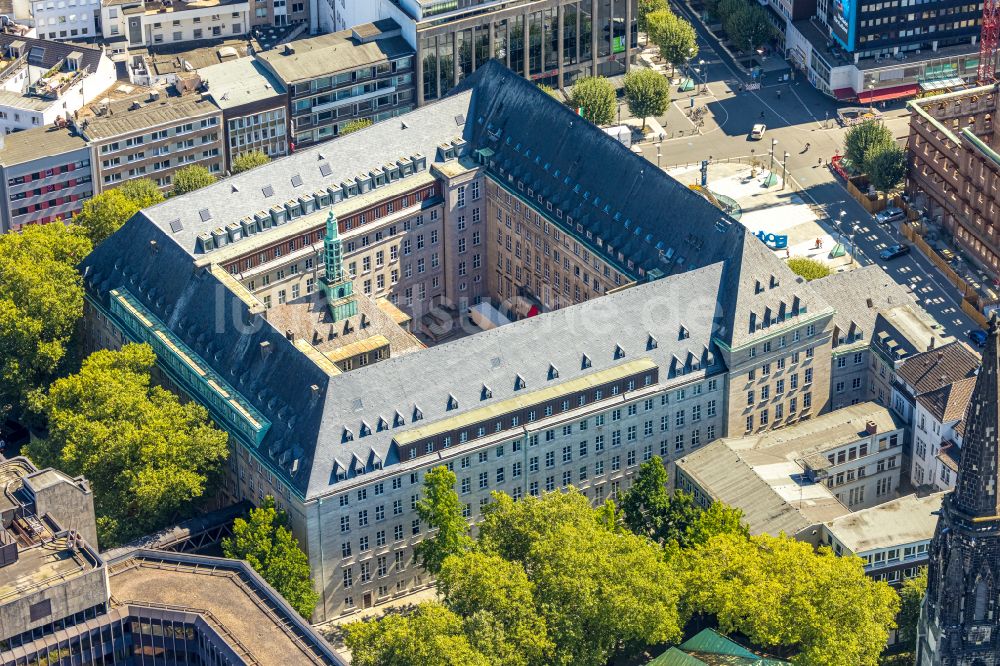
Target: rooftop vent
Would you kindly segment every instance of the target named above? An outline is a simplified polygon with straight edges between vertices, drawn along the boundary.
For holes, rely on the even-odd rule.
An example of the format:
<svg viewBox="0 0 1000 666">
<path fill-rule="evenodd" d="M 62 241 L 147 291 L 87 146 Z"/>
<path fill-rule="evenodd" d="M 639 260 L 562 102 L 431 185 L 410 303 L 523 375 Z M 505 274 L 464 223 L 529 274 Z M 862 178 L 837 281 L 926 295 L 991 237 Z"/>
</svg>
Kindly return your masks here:
<svg viewBox="0 0 1000 666">
<path fill-rule="evenodd" d="M 865 432 L 869 435 L 875 435 L 878 431 L 878 427 L 875 421 L 870 420 L 866 422 L 866 427 Z"/>
</svg>

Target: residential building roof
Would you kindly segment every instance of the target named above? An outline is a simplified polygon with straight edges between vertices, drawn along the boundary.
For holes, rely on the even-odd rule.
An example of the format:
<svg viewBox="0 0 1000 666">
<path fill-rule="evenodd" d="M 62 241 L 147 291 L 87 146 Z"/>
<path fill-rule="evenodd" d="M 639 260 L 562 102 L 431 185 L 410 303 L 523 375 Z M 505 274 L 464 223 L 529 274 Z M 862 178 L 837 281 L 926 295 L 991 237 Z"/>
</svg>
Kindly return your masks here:
<svg viewBox="0 0 1000 666">
<path fill-rule="evenodd" d="M 79 121 L 78 128 L 89 141 L 100 141 L 137 132 L 142 132 L 177 123 L 188 119 L 193 120 L 220 112 L 210 99 L 194 96 L 179 97 L 162 94 L 158 100 L 141 103 L 140 108 L 129 108 L 132 103 L 127 100 L 112 102 L 110 111 L 100 116 L 91 116 Z"/>
<path fill-rule="evenodd" d="M 740 509 L 752 534 L 785 534 L 792 536 L 818 524 L 846 514 L 850 511 L 836 498 L 825 484 L 812 481 L 807 477 L 802 466 L 794 461 L 772 461 L 765 464 L 747 459 L 747 452 L 733 450 L 725 440 L 718 440 L 676 461 L 677 468 L 691 479 L 714 499 Z"/>
<path fill-rule="evenodd" d="M 0 165 L 8 167 L 29 162 L 38 159 L 57 155 L 85 148 L 87 144 L 86 140 L 71 128 L 59 128 L 52 126 L 47 126 L 8 134 L 0 139 Z"/>
<path fill-rule="evenodd" d="M 17 42 L 24 44 L 28 64 L 47 70 L 62 62 L 66 57 L 75 52 L 80 55 L 80 69 L 89 68 L 91 72 L 96 71 L 103 56 L 103 51 L 100 47 L 72 42 L 55 41 L 21 36 L 8 33 L 0 33 L 0 50 L 6 55 L 9 46 Z"/>
<path fill-rule="evenodd" d="M 953 382 L 933 391 L 918 395 L 916 399 L 935 419 L 942 423 L 958 421 L 964 418 L 976 381 L 976 377 L 970 377 Z"/>
<path fill-rule="evenodd" d="M 197 72 L 207 89 L 206 95 L 224 110 L 269 99 L 281 100 L 286 91 L 282 83 L 269 71 L 253 58 L 239 58 L 239 59 L 221 63 L 202 68 Z"/>
<path fill-rule="evenodd" d="M 940 509 L 945 492 L 922 496 L 912 494 L 881 504 L 854 512 L 826 523 L 827 530 L 841 543 L 856 555 L 863 555 L 869 551 L 929 540 L 933 536 L 937 521 L 937 514 Z"/>
<path fill-rule="evenodd" d="M 879 434 L 905 428 L 905 422 L 889 409 L 874 402 L 866 402 L 851 405 L 799 422 L 792 426 L 753 435 L 724 439 L 728 446 L 741 453 L 754 464 L 761 464 L 810 458 L 811 454 L 824 452 L 869 436 L 866 432 L 867 423 L 874 423 Z"/>
<path fill-rule="evenodd" d="M 277 48 L 257 54 L 257 58 L 263 61 L 288 85 L 380 63 L 416 53 L 401 35 L 399 26 L 392 19 L 384 19 L 375 23 L 365 24 L 343 31 L 293 41 Z"/>
<path fill-rule="evenodd" d="M 4 90 L 0 90 L 0 106 L 13 108 L 40 113 L 59 103 L 57 99 L 45 99 L 20 93 Z"/>
<path fill-rule="evenodd" d="M 896 371 L 896 375 L 917 395 L 933 391 L 962 379 L 975 376 L 980 364 L 980 357 L 963 343 L 956 341 L 933 350 L 923 352 L 906 359 Z"/>
<path fill-rule="evenodd" d="M 130 49 L 130 56 L 142 56 L 150 70 L 157 75 L 184 74 L 218 64 L 227 63 L 249 57 L 245 39 L 229 39 L 224 41 L 212 40 L 205 42 L 186 42 L 170 45 L 156 45 L 142 49 Z M 203 46 L 193 46 L 198 43 Z"/>
</svg>

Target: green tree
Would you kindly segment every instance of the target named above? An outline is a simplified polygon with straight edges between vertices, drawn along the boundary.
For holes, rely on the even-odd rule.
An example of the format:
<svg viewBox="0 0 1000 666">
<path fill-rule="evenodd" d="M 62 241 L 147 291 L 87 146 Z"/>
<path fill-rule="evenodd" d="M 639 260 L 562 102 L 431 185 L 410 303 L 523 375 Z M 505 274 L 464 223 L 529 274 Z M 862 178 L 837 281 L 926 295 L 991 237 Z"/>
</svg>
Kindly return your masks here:
<svg viewBox="0 0 1000 666">
<path fill-rule="evenodd" d="M 252 150 L 240 154 L 232 160 L 231 173 L 236 174 L 267 164 L 271 161 L 270 157 L 262 151 L 258 150 Z"/>
<path fill-rule="evenodd" d="M 508 562 L 498 555 L 473 551 L 445 559 L 437 579 L 438 590 L 451 610 L 466 619 L 466 634 L 473 646 L 489 658 L 492 664 L 507 666 L 539 666 L 548 663 L 553 645 L 548 638 L 545 620 L 538 614 L 534 601 L 534 587 L 523 568 L 517 563 Z"/>
<path fill-rule="evenodd" d="M 194 401 L 183 402 L 162 387 L 152 385 L 149 373 L 155 362 L 155 354 L 148 345 L 127 344 L 119 351 L 101 350 L 85 359 L 79 372 L 53 382 L 46 393 L 37 392 L 31 396 L 31 408 L 48 419 L 48 437 L 31 443 L 26 451 L 38 464 L 54 466 L 72 475 L 84 474 L 93 485 L 101 548 L 107 548 L 149 532 L 190 514 L 196 502 L 206 495 L 217 480 L 227 453 L 227 434 L 213 426 L 206 410 Z"/>
<path fill-rule="evenodd" d="M 66 358 L 70 339 L 83 312 L 83 292 L 82 279 L 75 267 L 92 249 L 86 231 L 74 225 L 67 227 L 59 222 L 46 225 L 29 225 L 20 232 L 0 235 L 0 420 L 9 415 L 20 418 L 29 392 L 45 386 L 57 374 Z"/>
<path fill-rule="evenodd" d="M 869 148 L 864 157 L 864 170 L 871 184 L 876 190 L 886 194 L 898 187 L 905 177 L 907 169 L 905 151 L 893 142 L 889 145 L 877 145 Z"/>
<path fill-rule="evenodd" d="M 656 541 L 664 537 L 666 517 L 671 503 L 670 493 L 667 487 L 668 475 L 661 458 L 655 456 L 648 461 L 642 464 L 631 486 L 624 494 L 619 504 L 624 515 L 624 523 L 633 533 L 650 537 Z"/>
<path fill-rule="evenodd" d="M 888 127 L 876 120 L 868 120 L 850 128 L 847 132 L 845 138 L 845 157 L 856 170 L 864 172 L 865 168 L 865 156 L 874 149 L 880 147 L 887 148 L 895 143 Z"/>
<path fill-rule="evenodd" d="M 414 611 L 406 616 L 393 614 L 378 620 L 352 623 L 346 626 L 345 643 L 350 650 L 354 666 L 477 666 L 493 666 L 489 659 L 472 647 L 464 633 L 463 619 L 439 603 L 422 603 Z"/>
<path fill-rule="evenodd" d="M 719 6 L 719 12 L 723 14 L 722 23 L 727 35 L 739 51 L 748 48 L 748 52 L 765 44 L 774 35 L 774 29 L 769 20 L 766 10 L 756 4 L 749 4 L 742 0 L 723 0 Z M 741 6 L 733 9 L 733 2 L 740 2 Z"/>
<path fill-rule="evenodd" d="M 687 583 L 685 601 L 687 610 L 714 616 L 723 633 L 740 632 L 757 645 L 795 653 L 793 663 L 814 666 L 875 666 L 884 648 L 899 605 L 898 595 L 884 581 L 875 581 L 865 575 L 863 561 L 856 557 L 837 557 L 826 547 L 815 551 L 811 545 L 785 536 L 773 537 L 764 535 L 747 538 L 737 534 L 723 534 L 675 559 Z"/>
<path fill-rule="evenodd" d="M 744 515 L 741 509 L 729 506 L 717 501 L 713 501 L 708 508 L 700 511 L 695 520 L 689 524 L 685 532 L 684 543 L 687 548 L 700 546 L 708 542 L 713 537 L 724 534 L 730 534 L 749 538 L 749 530 L 744 521 Z"/>
<path fill-rule="evenodd" d="M 681 66 L 697 55 L 698 49 L 696 34 L 692 25 L 686 20 L 667 10 L 661 10 L 648 15 L 649 33 L 649 40 L 656 45 L 662 58 L 670 63 L 672 67 Z"/>
<path fill-rule="evenodd" d="M 343 136 L 360 130 L 370 126 L 374 123 L 371 118 L 360 118 L 359 119 L 353 120 L 345 124 L 341 129 L 338 136 Z"/>
<path fill-rule="evenodd" d="M 216 182 L 216 177 L 206 168 L 198 164 L 193 164 L 176 171 L 173 177 L 173 188 L 172 193 L 175 195 L 181 195 L 207 186 Z"/>
<path fill-rule="evenodd" d="M 668 10 L 668 5 L 666 0 L 638 0 L 637 11 L 637 24 L 639 32 L 649 32 L 647 20 L 650 14 L 661 11 Z"/>
<path fill-rule="evenodd" d="M 634 69 L 625 76 L 624 86 L 625 96 L 631 113 L 635 116 L 644 118 L 642 130 L 646 128 L 646 117 L 663 115 L 666 111 L 669 101 L 669 86 L 665 77 L 650 69 Z"/>
<path fill-rule="evenodd" d="M 238 518 L 234 521 L 232 537 L 223 539 L 222 546 L 224 557 L 244 560 L 284 597 L 295 610 L 307 620 L 311 618 L 320 596 L 312 586 L 308 558 L 287 526 L 287 515 L 276 509 L 274 497 L 266 496 L 261 506 L 251 510 L 248 519 Z"/>
<path fill-rule="evenodd" d="M 558 101 L 562 101 L 558 92 L 558 91 L 551 87 L 545 84 L 538 84 L 538 88 L 550 96 Z"/>
<path fill-rule="evenodd" d="M 469 526 L 462 514 L 462 505 L 454 488 L 457 476 L 446 467 L 440 465 L 426 473 L 424 483 L 424 496 L 417 503 L 416 509 L 419 517 L 431 529 L 436 531 L 432 537 L 426 538 L 415 547 L 415 552 L 423 567 L 432 574 L 437 574 L 445 557 L 462 552 L 472 543 L 467 534 Z"/>
<path fill-rule="evenodd" d="M 644 537 L 609 528 L 581 493 L 571 488 L 567 492 L 549 493 L 540 498 L 529 497 L 517 502 L 502 493 L 494 494 L 494 501 L 486 507 L 480 529 L 479 550 L 521 565 L 534 587 L 534 605 L 544 619 L 554 648 L 549 665 L 600 666 L 617 654 L 633 654 L 647 645 L 680 639 L 681 634 L 678 609 L 680 584 L 671 567 L 664 561 L 661 549 Z"/>
<path fill-rule="evenodd" d="M 571 90 L 570 101 L 574 107 L 581 109 L 580 113 L 584 118 L 597 125 L 605 125 L 614 121 L 617 104 L 617 99 L 615 89 L 611 82 L 602 77 L 583 77 L 576 82 Z"/>
<path fill-rule="evenodd" d="M 901 606 L 898 621 L 899 626 L 898 635 L 898 642 L 913 652 L 916 648 L 917 630 L 921 607 L 926 592 L 928 575 L 926 567 L 922 567 L 918 575 L 905 581 L 899 591 Z"/>
<path fill-rule="evenodd" d="M 793 272 L 809 281 L 825 277 L 831 274 L 831 269 L 824 263 L 818 260 L 806 257 L 796 257 L 790 259 L 786 262 L 788 266 Z"/>
<path fill-rule="evenodd" d="M 85 202 L 80 212 L 74 216 L 73 223 L 85 229 L 92 243 L 96 245 L 115 232 L 133 215 L 140 210 L 140 206 L 118 189 L 113 189 L 96 195 Z"/>
<path fill-rule="evenodd" d="M 158 186 L 150 178 L 136 178 L 127 181 L 115 189 L 136 204 L 140 210 L 164 201 L 164 197 Z"/>
</svg>

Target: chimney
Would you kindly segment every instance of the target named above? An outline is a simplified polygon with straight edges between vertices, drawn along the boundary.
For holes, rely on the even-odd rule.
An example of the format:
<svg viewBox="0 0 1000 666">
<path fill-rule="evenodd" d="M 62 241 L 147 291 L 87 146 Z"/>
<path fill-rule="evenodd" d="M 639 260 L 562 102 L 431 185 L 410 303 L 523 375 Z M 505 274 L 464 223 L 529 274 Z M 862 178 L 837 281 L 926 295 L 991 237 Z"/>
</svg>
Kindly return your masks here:
<svg viewBox="0 0 1000 666">
<path fill-rule="evenodd" d="M 260 344 L 261 359 L 266 360 L 270 356 L 271 350 L 271 344 L 267 341 L 263 341 Z"/>
<path fill-rule="evenodd" d="M 866 428 L 865 432 L 869 435 L 873 435 L 877 433 L 878 429 L 877 425 L 874 421 L 870 420 L 866 422 Z"/>
<path fill-rule="evenodd" d="M 292 341 L 294 340 L 294 334 L 292 330 L 293 329 L 286 329 L 285 335 L 286 335 L 287 340 Z"/>
</svg>

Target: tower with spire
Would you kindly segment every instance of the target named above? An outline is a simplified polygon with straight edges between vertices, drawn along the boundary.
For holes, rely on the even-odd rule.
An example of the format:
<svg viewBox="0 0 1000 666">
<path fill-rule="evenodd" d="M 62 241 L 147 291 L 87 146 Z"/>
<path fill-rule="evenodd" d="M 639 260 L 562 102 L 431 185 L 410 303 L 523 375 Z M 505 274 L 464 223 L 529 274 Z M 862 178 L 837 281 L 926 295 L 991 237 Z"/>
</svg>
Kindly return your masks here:
<svg viewBox="0 0 1000 666">
<path fill-rule="evenodd" d="M 338 223 L 331 209 L 326 221 L 326 230 L 324 238 L 324 250 L 325 274 L 320 280 L 322 288 L 326 297 L 329 309 L 334 322 L 345 320 L 357 314 L 357 304 L 353 291 L 353 282 L 351 276 L 347 275 L 343 265 L 343 255 L 342 242 L 339 236 Z"/>
<path fill-rule="evenodd" d="M 1000 429 L 1000 364 L 1000 327 L 995 312 L 990 323 L 982 364 L 968 408 L 956 486 L 944 499 L 929 554 L 928 587 L 921 614 L 917 644 L 918 666 L 1000 666 L 1000 494 L 997 487 L 1000 481 L 998 433 Z"/>
</svg>

